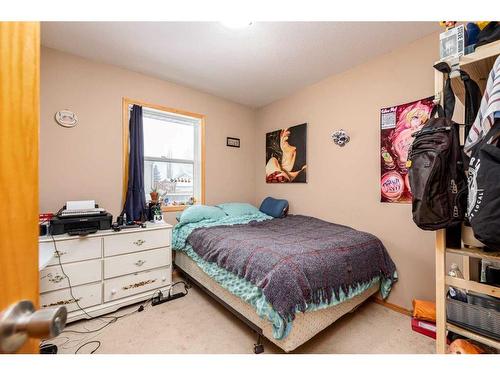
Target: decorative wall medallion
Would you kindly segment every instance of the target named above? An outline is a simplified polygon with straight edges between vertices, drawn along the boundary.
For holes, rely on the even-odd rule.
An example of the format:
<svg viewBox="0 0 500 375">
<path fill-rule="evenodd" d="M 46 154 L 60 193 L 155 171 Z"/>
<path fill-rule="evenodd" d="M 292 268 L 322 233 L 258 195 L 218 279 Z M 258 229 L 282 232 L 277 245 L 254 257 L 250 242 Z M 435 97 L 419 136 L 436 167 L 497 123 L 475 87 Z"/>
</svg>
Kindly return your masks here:
<svg viewBox="0 0 500 375">
<path fill-rule="evenodd" d="M 341 129 L 336 131 L 332 134 L 332 138 L 335 144 L 341 147 L 343 147 L 350 141 L 350 137 L 346 132 L 345 130 Z"/>
<path fill-rule="evenodd" d="M 55 117 L 56 122 L 60 125 L 64 127 L 71 128 L 77 125 L 78 121 L 76 114 L 74 112 L 67 110 L 63 110 L 56 112 Z"/>
</svg>

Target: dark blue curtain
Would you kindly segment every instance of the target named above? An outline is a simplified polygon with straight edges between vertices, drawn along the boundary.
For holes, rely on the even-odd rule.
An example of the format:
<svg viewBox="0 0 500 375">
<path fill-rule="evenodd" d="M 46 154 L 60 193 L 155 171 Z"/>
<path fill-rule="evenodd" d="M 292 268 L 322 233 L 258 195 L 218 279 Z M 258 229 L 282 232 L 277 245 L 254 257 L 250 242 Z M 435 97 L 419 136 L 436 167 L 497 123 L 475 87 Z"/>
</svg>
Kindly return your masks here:
<svg viewBox="0 0 500 375">
<path fill-rule="evenodd" d="M 130 147 L 129 154 L 129 162 L 128 179 L 127 192 L 124 210 L 127 216 L 127 220 L 141 220 L 143 211 L 145 206 L 144 175 L 144 145 L 143 126 L 142 107 L 137 105 L 133 105 L 130 115 L 129 126 L 129 143 Z"/>
</svg>

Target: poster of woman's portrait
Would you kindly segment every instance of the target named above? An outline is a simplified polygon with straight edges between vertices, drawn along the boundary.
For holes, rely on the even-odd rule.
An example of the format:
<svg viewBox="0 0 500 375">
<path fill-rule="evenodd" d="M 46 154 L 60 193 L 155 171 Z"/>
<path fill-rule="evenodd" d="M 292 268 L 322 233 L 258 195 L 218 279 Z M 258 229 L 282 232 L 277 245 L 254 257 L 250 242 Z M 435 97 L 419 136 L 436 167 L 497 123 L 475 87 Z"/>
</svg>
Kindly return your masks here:
<svg viewBox="0 0 500 375">
<path fill-rule="evenodd" d="M 413 138 L 412 134 L 422 129 L 429 119 L 434 105 L 433 101 L 434 97 L 429 97 L 420 100 L 382 109 L 380 118 L 381 134 L 381 147 L 380 151 L 381 171 L 381 178 L 380 182 L 381 194 L 381 202 L 400 203 L 410 203 L 412 199 L 409 182 L 407 165 L 408 153 L 413 142 Z"/>
<path fill-rule="evenodd" d="M 307 182 L 306 159 L 307 123 L 270 132 L 266 134 L 266 183 L 290 183 Z"/>
</svg>

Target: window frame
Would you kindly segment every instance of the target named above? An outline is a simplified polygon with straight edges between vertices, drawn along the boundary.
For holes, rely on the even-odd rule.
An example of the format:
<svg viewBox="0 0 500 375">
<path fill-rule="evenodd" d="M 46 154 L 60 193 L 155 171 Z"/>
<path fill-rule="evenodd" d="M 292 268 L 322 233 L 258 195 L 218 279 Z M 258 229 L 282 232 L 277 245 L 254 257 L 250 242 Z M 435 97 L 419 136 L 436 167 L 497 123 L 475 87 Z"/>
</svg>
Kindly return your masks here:
<svg viewBox="0 0 500 375">
<path fill-rule="evenodd" d="M 168 107 L 129 98 L 123 96 L 122 101 L 122 146 L 123 156 L 122 160 L 123 176 L 123 186 L 122 205 L 124 205 L 126 196 L 128 180 L 129 152 L 129 107 L 135 104 L 136 105 L 183 116 L 195 118 L 199 120 L 200 149 L 199 153 L 200 165 L 200 196 L 201 202 L 197 202 L 200 204 L 205 204 L 205 120 L 206 116 L 201 114 L 191 112 Z M 166 206 L 162 205 L 162 212 L 171 212 L 182 211 L 189 206 L 184 205 L 176 206 Z M 194 163 L 192 168 L 196 168 L 196 163 Z"/>
</svg>

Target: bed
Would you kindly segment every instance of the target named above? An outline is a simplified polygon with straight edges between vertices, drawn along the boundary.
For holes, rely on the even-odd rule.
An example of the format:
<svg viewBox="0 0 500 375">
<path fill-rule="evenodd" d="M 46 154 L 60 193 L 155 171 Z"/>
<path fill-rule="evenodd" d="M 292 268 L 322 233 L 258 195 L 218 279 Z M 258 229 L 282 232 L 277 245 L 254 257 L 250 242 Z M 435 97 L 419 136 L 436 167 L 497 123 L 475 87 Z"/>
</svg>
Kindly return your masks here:
<svg viewBox="0 0 500 375">
<path fill-rule="evenodd" d="M 197 285 L 226 307 L 258 334 L 259 339 L 254 349 L 257 354 L 264 349 L 260 340 L 262 335 L 286 352 L 291 352 L 344 315 L 350 312 L 379 290 L 384 298 L 389 294 L 392 284 L 397 278 L 395 266 L 382 244 L 375 236 L 344 226 L 301 215 L 293 215 L 280 219 L 274 219 L 257 211 L 251 214 L 226 216 L 178 224 L 174 229 L 173 240 L 176 267 L 188 280 Z"/>
</svg>

